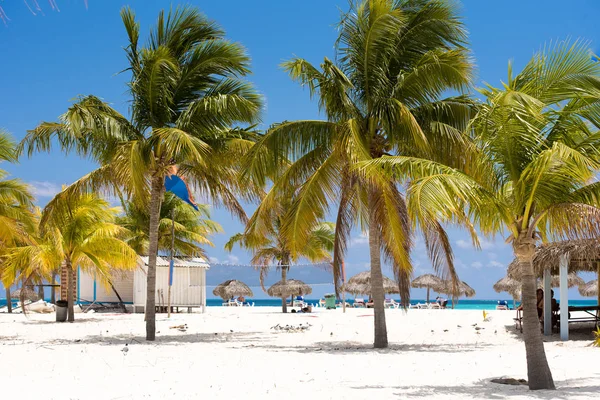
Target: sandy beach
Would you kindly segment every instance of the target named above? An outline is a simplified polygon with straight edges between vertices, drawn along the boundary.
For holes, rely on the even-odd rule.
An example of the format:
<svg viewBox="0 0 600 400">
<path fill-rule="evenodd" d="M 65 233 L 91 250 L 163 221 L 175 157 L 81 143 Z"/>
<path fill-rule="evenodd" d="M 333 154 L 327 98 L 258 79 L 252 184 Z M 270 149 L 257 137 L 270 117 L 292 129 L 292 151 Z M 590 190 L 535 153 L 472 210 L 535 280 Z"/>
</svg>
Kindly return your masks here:
<svg viewBox="0 0 600 400">
<path fill-rule="evenodd" d="M 76 323 L 54 323 L 54 315 L 20 315 L 0 314 L 0 356 L 3 366 L 0 381 L 5 393 L 19 394 L 23 398 L 66 399 L 140 399 L 144 398 L 211 399 L 251 398 L 264 399 L 397 399 L 423 397 L 431 399 L 498 398 L 588 399 L 600 392 L 600 374 L 596 366 L 600 349 L 589 347 L 590 340 L 558 341 L 558 335 L 553 335 L 545 345 L 558 390 L 554 392 L 529 392 L 525 386 L 509 386 L 490 383 L 490 379 L 501 377 L 527 378 L 524 346 L 512 323 L 513 311 L 491 311 L 489 322 L 484 322 L 481 311 L 449 310 L 387 310 L 390 349 L 372 350 L 372 310 L 356 309 L 328 311 L 320 308 L 312 314 L 282 314 L 270 307 L 240 308 L 210 307 L 206 314 L 177 314 L 168 319 L 166 315 L 157 315 L 157 341 L 151 344 L 144 341 L 143 315 L 78 314 Z M 310 325 L 307 330 L 293 333 L 271 329 L 276 325 Z M 186 332 L 170 327 L 187 324 Z"/>
</svg>

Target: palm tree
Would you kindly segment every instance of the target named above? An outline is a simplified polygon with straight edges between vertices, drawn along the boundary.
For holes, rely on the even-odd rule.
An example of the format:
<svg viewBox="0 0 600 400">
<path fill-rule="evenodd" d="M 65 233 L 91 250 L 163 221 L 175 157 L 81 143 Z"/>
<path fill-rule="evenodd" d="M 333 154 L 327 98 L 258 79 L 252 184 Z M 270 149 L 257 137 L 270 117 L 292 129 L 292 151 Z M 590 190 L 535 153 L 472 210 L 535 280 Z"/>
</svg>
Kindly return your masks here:
<svg viewBox="0 0 600 400">
<path fill-rule="evenodd" d="M 14 281 L 20 277 L 25 283 L 32 275 L 49 276 L 58 264 L 66 271 L 67 282 L 61 281 L 61 285 L 67 285 L 68 321 L 74 322 L 74 271 L 76 267 L 91 271 L 102 280 L 109 283 L 112 269 L 133 269 L 138 263 L 137 253 L 118 237 L 126 234 L 126 230 L 114 222 L 121 209 L 111 207 L 107 201 L 94 194 L 81 194 L 63 191 L 55 196 L 42 211 L 40 222 L 39 238 L 31 238 L 31 243 L 7 249 L 5 260 L 6 271 L 5 280 Z"/>
<path fill-rule="evenodd" d="M 260 282 L 262 289 L 266 292 L 264 281 L 272 265 L 277 264 L 277 270 L 281 271 L 282 282 L 285 283 L 290 265 L 301 257 L 306 258 L 312 262 L 325 262 L 330 263 L 334 240 L 334 224 L 322 222 L 312 228 L 304 247 L 299 251 L 292 253 L 288 239 L 283 233 L 282 228 L 286 212 L 293 200 L 291 194 L 280 198 L 278 204 L 270 210 L 267 220 L 255 221 L 259 216 L 255 214 L 251 217 L 255 224 L 248 227 L 245 232 L 234 235 L 225 245 L 226 250 L 231 251 L 236 242 L 243 248 L 250 249 L 253 253 L 252 264 L 260 268 Z M 282 312 L 287 313 L 286 298 L 282 298 Z M 259 234 L 254 228 L 258 223 L 264 227 Z M 265 217 L 262 213 L 259 217 Z"/>
<path fill-rule="evenodd" d="M 155 305 L 156 263 L 161 205 L 163 198 L 165 177 L 172 174 L 177 166 L 181 175 L 186 177 L 191 186 L 215 203 L 223 205 L 244 221 L 246 216 L 236 197 L 241 195 L 244 200 L 254 199 L 258 192 L 252 185 L 239 180 L 239 160 L 253 145 L 256 137 L 251 128 L 232 128 L 233 123 L 257 123 L 262 106 L 262 99 L 250 84 L 241 79 L 249 70 L 249 59 L 241 45 L 227 41 L 221 28 L 191 7 L 179 7 L 166 14 L 160 11 L 156 28 L 152 30 L 146 48 L 139 48 L 139 25 L 132 11 L 126 7 L 121 14 L 130 41 L 126 49 L 131 79 L 128 85 L 131 96 L 131 120 L 127 119 L 107 103 L 94 96 L 81 97 L 56 123 L 43 123 L 27 134 L 20 146 L 30 154 L 35 151 L 49 151 L 53 137 L 57 137 L 63 151 L 75 151 L 98 162 L 100 167 L 73 184 L 69 191 L 98 190 L 118 190 L 148 208 L 149 217 L 146 319 L 146 340 L 155 340 Z"/>
<path fill-rule="evenodd" d="M 514 75 L 509 64 L 508 81 L 500 88 L 489 86 L 481 91 L 486 98 L 472 124 L 473 142 L 478 146 L 469 156 L 471 168 L 453 168 L 427 160 L 405 157 L 391 157 L 364 163 L 363 170 L 393 173 L 395 177 L 407 177 L 414 179 L 407 190 L 409 208 L 419 213 L 433 213 L 447 220 L 459 221 L 469 226 L 476 225 L 485 235 L 508 231 L 522 274 L 522 291 L 524 336 L 530 389 L 554 389 L 554 384 L 546 357 L 536 311 L 536 282 L 532 265 L 537 242 L 560 239 L 597 238 L 600 234 L 600 183 L 593 181 L 600 167 L 600 64 L 593 61 L 586 44 L 562 42 L 551 48 L 546 48 L 534 56 L 519 74 Z"/>
<path fill-rule="evenodd" d="M 391 263 L 400 287 L 402 304 L 409 304 L 411 265 L 410 256 L 412 226 L 420 226 L 434 269 L 455 276 L 451 246 L 442 225 L 436 220 L 412 220 L 399 187 L 402 182 L 374 174 L 366 178 L 356 173 L 352 167 L 358 162 L 390 155 L 416 155 L 446 162 L 457 160 L 465 144 L 461 131 L 467 124 L 472 112 L 472 102 L 466 97 L 441 98 L 446 91 L 467 89 L 471 81 L 472 66 L 465 45 L 467 34 L 452 2 L 411 0 L 366 0 L 352 4 L 350 11 L 342 16 L 335 63 L 326 58 L 319 69 L 303 59 L 296 58 L 283 65 L 293 79 L 308 87 L 311 96 L 315 96 L 328 119 L 285 122 L 272 126 L 247 159 L 248 171 L 261 184 L 267 172 L 290 158 L 296 162 L 276 181 L 256 212 L 268 213 L 279 193 L 291 187 L 301 186 L 282 229 L 290 243 L 291 254 L 295 255 L 306 245 L 311 229 L 334 202 L 338 206 L 334 258 L 334 280 L 338 289 L 341 265 L 352 228 L 357 222 L 369 235 L 370 259 L 375 308 L 374 347 L 385 348 L 388 344 L 385 317 L 381 254 Z M 272 158 L 264 157 L 263 149 L 269 149 Z"/>
<path fill-rule="evenodd" d="M 170 252 L 172 239 L 171 234 L 174 220 L 174 227 L 175 235 L 174 248 L 176 253 L 189 255 L 207 257 L 201 245 L 214 246 L 209 237 L 216 233 L 222 232 L 221 225 L 209 219 L 210 215 L 209 205 L 198 205 L 198 212 L 171 193 L 166 193 L 161 207 L 159 224 L 158 241 L 158 250 L 164 252 Z M 117 218 L 117 223 L 128 230 L 124 239 L 138 254 L 148 254 L 148 238 L 149 218 L 146 207 L 140 207 L 138 203 L 130 201 L 124 204 L 125 214 Z"/>
<path fill-rule="evenodd" d="M 0 169 L 0 279 L 3 275 L 4 264 L 3 257 L 7 247 L 11 247 L 20 242 L 24 241 L 35 226 L 32 210 L 33 197 L 30 193 L 27 185 L 17 179 L 6 179 L 9 174 L 5 171 Z M 15 151 L 15 144 L 9 134 L 0 128 L 0 161 L 16 162 Z M 8 312 L 12 312 L 10 287 L 12 282 L 5 284 Z"/>
</svg>

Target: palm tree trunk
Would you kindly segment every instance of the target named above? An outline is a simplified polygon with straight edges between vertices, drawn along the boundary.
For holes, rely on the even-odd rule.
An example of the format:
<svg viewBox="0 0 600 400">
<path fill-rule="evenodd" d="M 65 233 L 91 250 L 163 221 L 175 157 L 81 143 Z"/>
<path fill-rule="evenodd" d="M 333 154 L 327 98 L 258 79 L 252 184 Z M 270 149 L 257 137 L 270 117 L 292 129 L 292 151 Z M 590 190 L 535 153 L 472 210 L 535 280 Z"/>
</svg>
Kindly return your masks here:
<svg viewBox="0 0 600 400">
<path fill-rule="evenodd" d="M 67 268 L 67 295 L 68 309 L 67 308 L 68 315 L 68 319 L 67 317 L 68 322 L 74 322 L 74 293 L 75 289 L 74 280 L 74 273 L 71 262 L 68 258 L 65 263 L 65 268 Z"/>
<path fill-rule="evenodd" d="M 50 302 L 53 304 L 55 304 L 56 300 L 55 287 L 53 286 L 51 287 L 50 298 Z M 51 284 L 54 285 L 56 284 L 56 273 L 57 272 L 53 271 L 51 277 Z"/>
<path fill-rule="evenodd" d="M 429 303 L 430 295 L 430 289 L 428 286 L 427 288 L 426 303 Z"/>
<path fill-rule="evenodd" d="M 158 177 L 153 177 L 151 185 L 151 194 L 149 214 L 150 218 L 149 225 L 149 255 L 147 277 L 147 295 L 145 311 L 146 317 L 146 340 L 154 342 L 156 329 L 155 324 L 155 315 L 156 271 L 156 267 L 158 247 L 158 227 L 160 216 L 160 212 L 164 186 L 164 177 L 160 176 Z"/>
<path fill-rule="evenodd" d="M 10 286 L 6 286 L 5 289 L 6 293 L 7 307 L 7 311 L 8 313 L 12 313 L 12 302 L 11 295 Z"/>
<path fill-rule="evenodd" d="M 282 280 L 284 287 L 287 280 L 287 266 L 285 266 L 281 268 Z M 282 297 L 282 311 L 283 313 L 287 313 L 287 301 L 286 297 Z"/>
<path fill-rule="evenodd" d="M 528 382 L 530 390 L 549 389 L 555 389 L 555 387 L 546 356 L 537 312 L 536 285 L 536 279 L 534 275 L 532 260 L 535 253 L 535 243 L 532 239 L 524 238 L 518 238 L 514 246 L 514 251 L 519 263 L 519 267 L 522 275 L 522 295 L 523 317 L 523 338 L 525 345 L 528 374 Z"/>
<path fill-rule="evenodd" d="M 381 268 L 380 237 L 375 211 L 376 194 L 372 190 L 369 196 L 369 239 L 371 270 L 371 293 L 374 304 L 374 348 L 388 348 L 388 340 L 385 316 L 384 301 L 385 296 L 383 285 L 383 280 Z"/>
</svg>

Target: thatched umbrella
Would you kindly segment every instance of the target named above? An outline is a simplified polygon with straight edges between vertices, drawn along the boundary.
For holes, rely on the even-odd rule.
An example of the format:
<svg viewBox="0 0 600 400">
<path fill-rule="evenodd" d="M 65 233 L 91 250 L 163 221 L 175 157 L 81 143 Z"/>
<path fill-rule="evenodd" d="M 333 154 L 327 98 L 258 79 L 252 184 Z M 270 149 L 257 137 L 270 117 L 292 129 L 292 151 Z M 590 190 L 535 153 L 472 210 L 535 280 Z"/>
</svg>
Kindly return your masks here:
<svg viewBox="0 0 600 400">
<path fill-rule="evenodd" d="M 579 286 L 579 292 L 582 296 L 587 297 L 594 297 L 598 296 L 599 290 L 598 291 L 599 284 L 598 280 L 595 280 Z"/>
<path fill-rule="evenodd" d="M 35 301 L 39 300 L 39 298 L 38 294 L 34 291 L 28 288 L 21 288 L 11 293 L 11 298 L 14 299 L 20 299 L 21 297 L 21 293 L 23 292 L 25 301 L 26 300 Z"/>
<path fill-rule="evenodd" d="M 240 281 L 236 280 L 228 280 L 218 285 L 213 291 L 213 295 L 221 297 L 224 301 L 230 299 L 233 297 L 243 296 L 246 297 L 252 297 L 253 293 L 251 289 L 244 283 Z"/>
<path fill-rule="evenodd" d="M 521 282 L 515 279 L 505 276 L 493 285 L 494 290 L 498 293 L 503 292 L 507 292 L 512 296 L 513 300 L 513 308 L 516 308 L 516 301 L 521 298 Z"/>
<path fill-rule="evenodd" d="M 444 285 L 442 279 L 432 274 L 425 274 L 416 278 L 410 283 L 413 288 L 427 288 L 426 302 L 429 302 L 430 294 L 430 289 Z"/>
<path fill-rule="evenodd" d="M 454 292 L 453 288 L 453 284 L 452 280 L 443 280 L 441 286 L 433 288 L 436 292 L 443 294 L 447 294 L 448 296 L 452 296 L 452 307 L 453 309 L 457 298 L 463 296 L 468 297 L 472 297 L 476 294 L 475 290 L 463 281 L 458 281 L 458 291 Z"/>
<path fill-rule="evenodd" d="M 343 284 L 342 290 L 343 290 L 354 295 L 364 294 L 367 295 L 371 295 L 372 288 L 371 283 L 371 271 L 364 271 L 350 278 L 344 286 Z M 398 284 L 391 279 L 387 277 L 383 276 L 383 280 L 384 292 L 388 294 L 399 293 L 399 289 Z"/>
<path fill-rule="evenodd" d="M 274 284 L 267 290 L 267 294 L 272 297 L 285 298 L 289 296 L 302 296 L 307 295 L 312 293 L 312 289 L 310 286 L 299 280 L 293 279 L 287 279 L 285 283 L 281 281 Z"/>
<path fill-rule="evenodd" d="M 585 285 L 585 281 L 575 273 L 572 272 L 567 275 L 568 288 L 571 288 L 575 286 L 580 286 Z M 556 275 L 555 275 L 551 277 L 551 287 L 556 288 L 560 286 L 560 277 Z"/>
</svg>

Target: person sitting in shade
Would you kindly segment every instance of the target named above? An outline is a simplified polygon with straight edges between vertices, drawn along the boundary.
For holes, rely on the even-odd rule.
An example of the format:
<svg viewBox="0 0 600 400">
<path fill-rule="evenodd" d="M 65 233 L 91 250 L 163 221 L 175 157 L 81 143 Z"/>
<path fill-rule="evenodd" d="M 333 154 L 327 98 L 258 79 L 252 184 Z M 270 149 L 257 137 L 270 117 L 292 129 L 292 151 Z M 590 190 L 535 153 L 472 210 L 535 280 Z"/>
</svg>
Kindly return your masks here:
<svg viewBox="0 0 600 400">
<path fill-rule="evenodd" d="M 370 295 L 368 302 L 366 303 L 366 307 L 369 308 L 373 308 L 374 306 L 374 302 L 372 297 Z"/>
<path fill-rule="evenodd" d="M 538 288 L 536 292 L 536 301 L 538 317 L 541 322 L 543 322 L 543 311 L 544 297 L 544 293 L 543 289 L 539 288 Z M 521 311 L 523 310 L 523 306 L 522 304 L 516 309 Z"/>
</svg>

